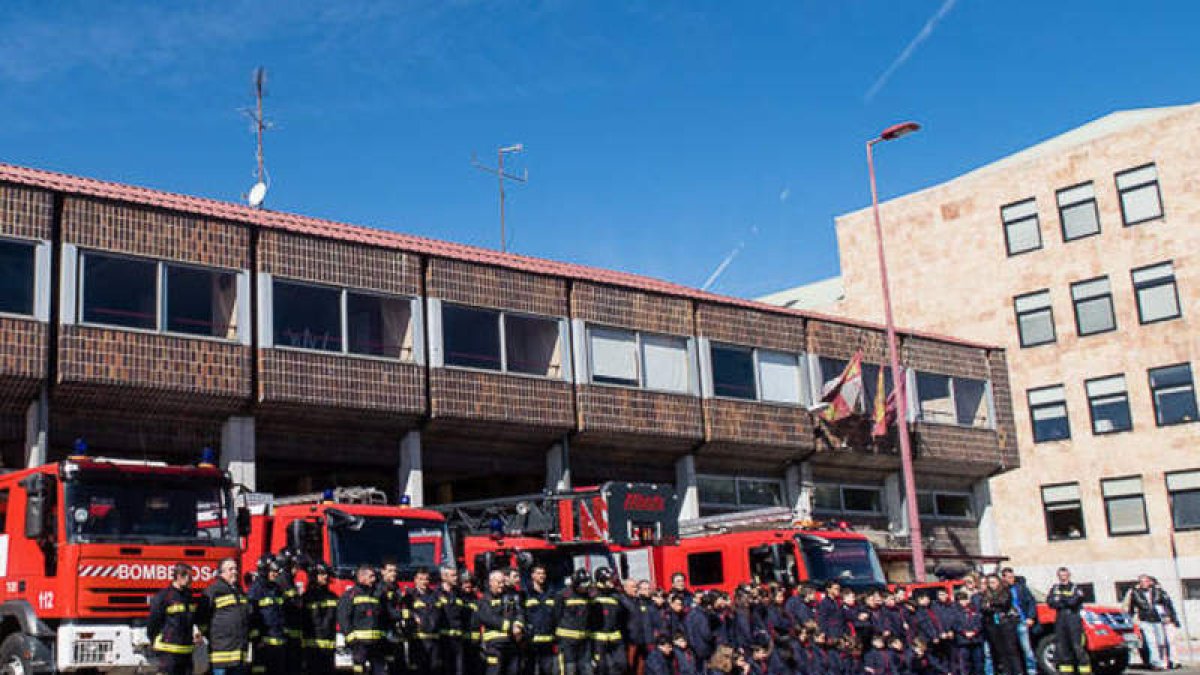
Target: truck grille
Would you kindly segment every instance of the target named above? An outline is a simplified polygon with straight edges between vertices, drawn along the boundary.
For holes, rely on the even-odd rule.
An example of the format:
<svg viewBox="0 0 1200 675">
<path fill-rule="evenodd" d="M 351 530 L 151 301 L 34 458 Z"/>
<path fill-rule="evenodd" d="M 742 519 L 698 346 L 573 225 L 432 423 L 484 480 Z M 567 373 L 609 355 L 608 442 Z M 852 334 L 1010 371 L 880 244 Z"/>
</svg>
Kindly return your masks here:
<svg viewBox="0 0 1200 675">
<path fill-rule="evenodd" d="M 110 640 L 79 640 L 73 644 L 73 663 L 79 665 L 102 665 L 109 662 L 113 653 L 114 642 Z"/>
</svg>

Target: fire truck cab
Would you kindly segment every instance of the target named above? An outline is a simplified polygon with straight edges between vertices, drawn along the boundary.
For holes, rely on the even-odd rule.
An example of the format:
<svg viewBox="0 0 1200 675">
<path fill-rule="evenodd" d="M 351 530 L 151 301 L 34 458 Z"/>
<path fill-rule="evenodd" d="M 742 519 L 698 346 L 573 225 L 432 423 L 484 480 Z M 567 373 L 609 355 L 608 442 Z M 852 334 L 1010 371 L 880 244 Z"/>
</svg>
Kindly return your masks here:
<svg viewBox="0 0 1200 675">
<path fill-rule="evenodd" d="M 0 475 L 0 671 L 16 673 L 73 672 L 82 670 L 107 673 L 136 672 L 148 668 L 149 645 L 145 629 L 149 598 L 170 583 L 172 566 L 180 562 L 192 565 L 195 587 L 204 588 L 214 579 L 220 559 L 238 555 L 239 517 L 231 499 L 229 478 L 211 465 L 181 466 L 76 456 L 63 461 Z"/>
</svg>

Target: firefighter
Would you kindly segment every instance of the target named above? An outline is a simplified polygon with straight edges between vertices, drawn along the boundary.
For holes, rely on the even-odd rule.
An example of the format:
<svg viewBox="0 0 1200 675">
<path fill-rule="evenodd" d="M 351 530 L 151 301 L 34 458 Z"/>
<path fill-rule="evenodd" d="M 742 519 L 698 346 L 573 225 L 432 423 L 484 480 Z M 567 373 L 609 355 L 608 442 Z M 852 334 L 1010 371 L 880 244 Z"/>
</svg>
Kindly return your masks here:
<svg viewBox="0 0 1200 675">
<path fill-rule="evenodd" d="M 395 562 L 386 562 L 377 575 L 378 579 L 374 589 L 384 611 L 382 623 L 385 634 L 387 670 L 393 675 L 397 675 L 407 672 L 408 658 L 406 634 L 409 629 L 410 612 L 399 584 L 399 568 Z"/>
<path fill-rule="evenodd" d="M 277 557 L 282 569 L 277 584 L 283 598 L 283 614 L 286 643 L 285 648 L 285 659 L 287 672 L 292 673 L 299 672 L 303 653 L 302 649 L 304 610 L 300 592 L 295 581 L 295 574 L 299 566 L 296 554 L 289 549 L 283 549 Z"/>
<path fill-rule="evenodd" d="M 465 592 L 459 587 L 459 574 L 457 568 L 452 565 L 445 565 L 439 571 L 440 594 L 439 603 L 443 620 L 439 631 L 440 653 L 443 675 L 464 675 L 463 649 L 470 612 L 467 606 L 468 599 Z"/>
<path fill-rule="evenodd" d="M 172 567 L 172 583 L 154 596 L 150 602 L 150 612 L 146 628 L 147 636 L 151 643 L 158 673 L 165 675 L 190 675 L 193 671 L 192 657 L 195 647 L 195 617 L 199 606 L 191 588 L 192 573 L 190 565 L 179 563 Z"/>
<path fill-rule="evenodd" d="M 415 673 L 439 673 L 442 669 L 440 647 L 441 631 L 444 625 L 443 598 L 440 588 L 431 584 L 431 572 L 425 568 L 418 568 L 414 574 L 413 587 L 407 595 L 407 605 L 410 611 L 409 654 L 411 671 Z"/>
<path fill-rule="evenodd" d="M 555 610 L 555 635 L 557 639 L 562 675 L 586 675 L 590 672 L 591 654 L 588 630 L 591 599 L 589 586 L 591 579 L 587 569 L 577 569 L 573 574 L 569 584 L 558 596 Z"/>
<path fill-rule="evenodd" d="M 335 671 L 337 595 L 330 589 L 331 569 L 323 563 L 318 563 L 309 570 L 309 583 L 301 598 L 303 609 L 302 638 L 303 656 L 306 672 L 312 675 L 332 675 Z"/>
<path fill-rule="evenodd" d="M 345 643 L 350 651 L 355 673 L 369 673 L 373 675 L 387 675 L 389 669 L 388 650 L 385 631 L 390 619 L 376 588 L 376 572 L 370 565 L 362 564 L 356 571 L 356 583 L 343 594 L 337 605 L 337 622 L 345 638 Z"/>
<path fill-rule="evenodd" d="M 483 675 L 485 669 L 482 651 L 482 627 L 478 619 L 478 612 L 481 596 L 476 586 L 476 581 L 470 573 L 465 572 L 459 585 L 464 598 L 466 633 L 462 646 L 463 652 L 463 668 L 465 675 Z"/>
<path fill-rule="evenodd" d="M 555 637 L 555 615 L 556 599 L 547 584 L 547 568 L 541 564 L 535 564 L 530 568 L 529 577 L 530 583 L 524 594 L 523 606 L 529 638 L 523 671 L 527 675 L 556 675 L 557 657 L 554 643 Z"/>
<path fill-rule="evenodd" d="M 250 604 L 240 585 L 238 563 L 232 557 L 219 562 L 217 579 L 205 590 L 200 623 L 209 641 L 209 659 L 213 675 L 243 675 L 249 662 L 249 644 L 252 621 Z"/>
<path fill-rule="evenodd" d="M 1087 652 L 1081 614 L 1085 600 L 1083 590 L 1071 581 L 1071 572 L 1065 567 L 1060 567 L 1057 571 L 1058 582 L 1051 587 L 1047 597 L 1047 605 L 1056 610 L 1055 629 L 1056 649 L 1055 658 L 1059 673 L 1091 673 L 1091 665 Z"/>
<path fill-rule="evenodd" d="M 619 600 L 614 583 L 614 573 L 607 567 L 600 567 L 595 570 L 594 577 L 595 591 L 590 609 L 589 631 L 592 643 L 594 671 L 597 675 L 623 675 L 629 664 L 626 655 L 622 627 L 627 624 L 624 608 Z"/>
<path fill-rule="evenodd" d="M 252 609 L 257 636 L 254 642 L 252 672 L 256 674 L 274 675 L 288 673 L 286 654 L 286 635 L 283 592 L 279 585 L 279 579 L 283 572 L 283 566 L 276 557 L 268 554 L 259 560 L 258 573 L 248 594 Z"/>
<path fill-rule="evenodd" d="M 488 575 L 488 590 L 480 600 L 477 618 L 483 630 L 482 644 L 485 663 L 485 674 L 490 675 L 518 675 L 520 670 L 519 649 L 525 638 L 525 629 L 519 595 L 511 588 L 506 585 L 505 572 L 495 569 Z"/>
</svg>

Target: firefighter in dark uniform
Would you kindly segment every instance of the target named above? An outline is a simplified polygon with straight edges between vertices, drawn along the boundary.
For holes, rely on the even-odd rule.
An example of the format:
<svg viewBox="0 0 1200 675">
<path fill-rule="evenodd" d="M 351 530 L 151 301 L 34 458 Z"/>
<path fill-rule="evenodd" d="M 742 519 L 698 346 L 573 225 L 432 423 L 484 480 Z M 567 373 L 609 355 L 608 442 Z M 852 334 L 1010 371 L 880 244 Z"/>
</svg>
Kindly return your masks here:
<svg viewBox="0 0 1200 675">
<path fill-rule="evenodd" d="M 414 573 L 413 586 L 407 596 L 407 603 L 410 613 L 409 649 L 410 667 L 412 673 L 440 673 L 442 669 L 440 647 L 441 632 L 444 625 L 443 598 L 441 589 L 431 584 L 431 574 L 428 569 L 420 568 Z"/>
<path fill-rule="evenodd" d="M 591 653 L 588 629 L 590 619 L 591 603 L 590 585 L 591 577 L 586 569 L 579 569 L 574 572 L 569 586 L 559 593 L 555 608 L 555 635 L 557 639 L 560 661 L 560 669 L 563 675 L 586 675 L 590 673 Z"/>
<path fill-rule="evenodd" d="M 482 643 L 486 675 L 519 675 L 520 667 L 519 651 L 525 637 L 525 628 L 519 596 L 515 590 L 506 586 L 505 574 L 499 570 L 493 570 L 488 577 L 488 589 L 479 602 L 477 617 L 483 631 Z"/>
<path fill-rule="evenodd" d="M 411 617 L 403 591 L 399 585 L 399 568 L 395 562 L 386 562 L 381 569 L 375 587 L 375 595 L 380 601 L 385 614 L 382 619 L 382 628 L 385 634 L 385 655 L 388 673 L 396 675 L 407 672 L 407 632 L 411 629 L 408 625 Z"/>
<path fill-rule="evenodd" d="M 548 574 L 544 565 L 534 564 L 530 569 L 528 587 L 525 591 L 523 603 L 525 620 L 529 638 L 525 658 L 524 674 L 529 675 L 555 675 L 557 671 L 557 651 L 555 645 L 555 614 L 557 599 L 549 589 L 547 583 Z"/>
<path fill-rule="evenodd" d="M 214 675 L 244 675 L 250 660 L 249 643 L 252 626 L 252 608 L 240 585 L 238 564 L 235 559 L 229 558 L 219 562 L 218 577 L 204 593 L 204 601 L 201 605 L 202 616 L 199 622 L 209 641 L 209 662 Z"/>
<path fill-rule="evenodd" d="M 278 581 L 284 569 L 278 559 L 271 555 L 266 555 L 259 561 L 258 572 L 248 594 L 254 616 L 254 640 L 252 674 L 281 675 L 288 673 L 286 655 L 286 634 L 284 612 L 284 599 Z"/>
<path fill-rule="evenodd" d="M 335 672 L 336 628 L 338 598 L 329 586 L 331 571 L 329 567 L 323 563 L 318 563 L 309 570 L 309 583 L 301 598 L 303 607 L 302 641 L 305 669 L 309 675 L 331 675 Z"/>
<path fill-rule="evenodd" d="M 1071 581 L 1070 571 L 1064 567 L 1057 569 L 1058 582 L 1051 587 L 1047 596 L 1047 605 L 1056 610 L 1055 629 L 1056 650 L 1055 656 L 1058 672 L 1086 674 L 1091 673 L 1091 664 L 1087 653 L 1081 615 L 1085 601 L 1083 590 Z"/>
<path fill-rule="evenodd" d="M 191 589 L 192 573 L 190 565 L 180 563 L 172 566 L 172 583 L 153 597 L 150 602 L 150 612 L 146 629 L 155 656 L 156 672 L 165 675 L 190 675 L 193 671 L 192 659 L 195 646 L 194 628 L 198 607 L 197 600 Z"/>
<path fill-rule="evenodd" d="M 592 642 L 594 671 L 598 675 L 623 675 L 628 666 L 622 627 L 627 624 L 624 608 L 619 599 L 614 584 L 614 576 L 610 568 L 598 567 L 594 574 L 595 590 L 591 606 L 589 629 Z"/>
<path fill-rule="evenodd" d="M 388 649 L 385 630 L 390 618 L 375 587 L 375 570 L 368 565 L 360 565 L 356 572 L 356 584 L 344 592 L 337 605 L 337 620 L 351 654 L 354 672 L 375 675 L 387 675 L 389 666 L 386 656 Z"/>
<path fill-rule="evenodd" d="M 300 564 L 294 552 L 284 549 L 278 557 L 282 570 L 277 583 L 283 598 L 283 612 L 286 643 L 285 648 L 285 656 L 287 672 L 292 673 L 299 672 L 302 660 L 302 648 L 304 609 L 299 590 L 295 582 L 295 574 Z"/>
<path fill-rule="evenodd" d="M 470 610 L 466 606 L 467 598 L 458 585 L 459 581 L 457 568 L 453 566 L 443 566 L 439 572 L 440 591 L 439 604 L 443 620 L 439 633 L 440 654 L 442 666 L 441 672 L 447 675 L 464 675 L 463 647 Z"/>
<path fill-rule="evenodd" d="M 460 585 L 463 594 L 466 611 L 466 634 L 463 644 L 463 667 L 465 675 L 483 675 L 485 667 L 482 651 L 482 626 L 477 618 L 481 599 L 481 594 L 477 588 L 475 579 L 469 572 L 464 574 Z"/>
</svg>

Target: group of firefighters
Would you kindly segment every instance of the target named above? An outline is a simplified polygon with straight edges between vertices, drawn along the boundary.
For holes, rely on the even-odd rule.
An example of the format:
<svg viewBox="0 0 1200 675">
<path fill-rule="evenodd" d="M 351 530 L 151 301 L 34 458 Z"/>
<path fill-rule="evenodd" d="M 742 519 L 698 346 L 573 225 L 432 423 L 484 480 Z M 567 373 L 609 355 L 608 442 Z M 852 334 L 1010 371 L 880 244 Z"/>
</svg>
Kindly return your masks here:
<svg viewBox="0 0 1200 675">
<path fill-rule="evenodd" d="M 303 566 L 308 580 L 302 593 L 294 580 L 301 567 L 292 555 L 263 556 L 246 592 L 242 588 L 236 559 L 221 561 L 215 582 L 199 596 L 191 589 L 191 567 L 175 565 L 171 584 L 152 599 L 147 631 L 160 673 L 192 674 L 195 645 L 207 637 L 209 662 L 215 675 L 333 673 L 339 633 L 350 653 L 355 671 L 377 675 L 421 674 L 440 675 L 678 675 L 721 673 L 768 675 L 1026 675 L 1015 630 L 1022 617 L 1019 594 L 994 574 L 978 588 L 969 583 L 951 595 L 947 588 L 909 598 L 905 591 L 868 590 L 861 594 L 832 582 L 821 588 L 745 584 L 731 595 L 717 591 L 691 593 L 682 574 L 674 575 L 669 589 L 652 589 L 648 581 L 619 583 L 611 569 L 576 570 L 561 591 L 552 591 L 545 566 L 490 571 L 479 590 L 470 576 L 452 567 L 416 570 L 408 587 L 400 587 L 397 565 L 359 566 L 352 583 L 339 597 L 331 587 L 333 571 L 323 563 Z M 1079 625 L 1083 596 L 1067 577 L 1051 590 L 1050 602 L 1058 608 L 1060 672 L 1090 673 Z"/>
</svg>

